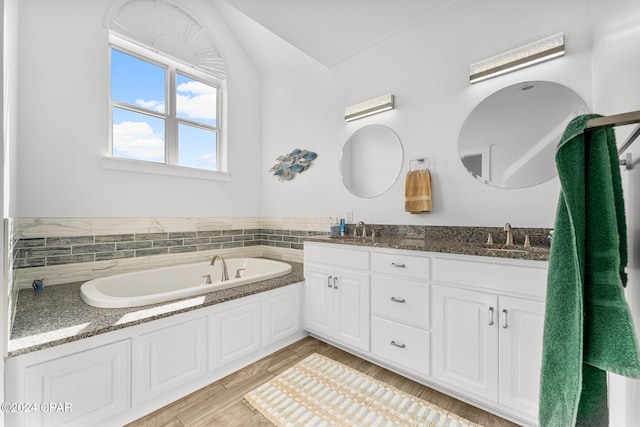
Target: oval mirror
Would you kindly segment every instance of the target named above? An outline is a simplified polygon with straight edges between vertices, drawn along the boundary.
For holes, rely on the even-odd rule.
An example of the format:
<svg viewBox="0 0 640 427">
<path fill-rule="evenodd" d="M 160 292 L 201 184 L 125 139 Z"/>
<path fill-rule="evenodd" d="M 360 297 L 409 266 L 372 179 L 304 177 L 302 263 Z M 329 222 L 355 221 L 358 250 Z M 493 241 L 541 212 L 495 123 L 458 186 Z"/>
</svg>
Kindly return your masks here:
<svg viewBox="0 0 640 427">
<path fill-rule="evenodd" d="M 401 172 L 403 161 L 403 151 L 401 141 L 392 129 L 382 125 L 375 124 L 365 126 L 357 130 L 348 138 L 343 147 L 340 162 L 341 179 L 346 188 L 354 195 L 365 198 L 376 197 L 387 191 L 394 183 Z"/>
<path fill-rule="evenodd" d="M 560 84 L 544 81 L 533 81 L 513 85 L 502 89 L 492 94 L 476 106 L 465 121 L 460 133 L 458 148 L 463 165 L 472 176 L 489 185 L 502 188 L 522 188 L 537 185 L 556 176 L 555 151 L 568 122 L 575 117 L 589 112 L 587 105 L 576 92 Z"/>
</svg>

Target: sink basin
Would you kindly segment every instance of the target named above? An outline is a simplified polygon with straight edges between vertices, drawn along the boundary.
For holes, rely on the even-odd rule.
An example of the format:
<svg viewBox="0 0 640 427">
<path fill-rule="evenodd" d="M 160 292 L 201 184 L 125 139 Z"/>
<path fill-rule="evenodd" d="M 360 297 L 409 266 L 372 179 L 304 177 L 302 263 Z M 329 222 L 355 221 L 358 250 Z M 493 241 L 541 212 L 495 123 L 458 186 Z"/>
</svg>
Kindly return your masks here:
<svg viewBox="0 0 640 427">
<path fill-rule="evenodd" d="M 482 244 L 477 246 L 478 248 L 483 250 L 496 252 L 515 253 L 530 253 L 537 252 L 541 253 L 550 251 L 548 247 L 540 246 L 533 246 L 525 247 L 521 245 L 508 246 L 500 245 L 492 245 Z"/>
<path fill-rule="evenodd" d="M 376 237 L 374 241 L 368 236 L 365 240 L 360 236 L 355 237 L 351 235 L 349 236 L 330 236 L 331 240 L 337 243 L 399 249 L 416 250 L 484 256 L 497 257 L 532 259 L 548 259 L 549 246 L 537 246 L 525 247 L 521 244 L 517 244 L 513 246 L 506 246 L 503 244 L 497 244 L 489 245 L 485 243 L 420 238 L 384 236 Z"/>
<path fill-rule="evenodd" d="M 485 250 L 490 251 L 506 252 L 511 253 L 525 253 L 529 252 L 529 250 L 525 248 L 519 249 L 512 248 L 514 249 L 506 248 L 500 248 L 484 247 Z"/>
</svg>

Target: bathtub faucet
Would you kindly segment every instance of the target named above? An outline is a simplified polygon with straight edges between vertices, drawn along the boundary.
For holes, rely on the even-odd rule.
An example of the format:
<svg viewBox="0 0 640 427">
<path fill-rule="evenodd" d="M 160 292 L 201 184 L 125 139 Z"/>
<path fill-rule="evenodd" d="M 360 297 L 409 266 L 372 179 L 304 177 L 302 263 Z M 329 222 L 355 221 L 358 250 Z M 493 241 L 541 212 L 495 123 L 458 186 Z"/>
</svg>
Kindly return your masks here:
<svg viewBox="0 0 640 427">
<path fill-rule="evenodd" d="M 220 259 L 222 263 L 222 266 L 221 281 L 225 281 L 229 280 L 228 272 L 226 262 L 223 257 L 222 255 L 214 255 L 212 259 L 210 265 L 214 266 L 216 259 Z"/>
</svg>

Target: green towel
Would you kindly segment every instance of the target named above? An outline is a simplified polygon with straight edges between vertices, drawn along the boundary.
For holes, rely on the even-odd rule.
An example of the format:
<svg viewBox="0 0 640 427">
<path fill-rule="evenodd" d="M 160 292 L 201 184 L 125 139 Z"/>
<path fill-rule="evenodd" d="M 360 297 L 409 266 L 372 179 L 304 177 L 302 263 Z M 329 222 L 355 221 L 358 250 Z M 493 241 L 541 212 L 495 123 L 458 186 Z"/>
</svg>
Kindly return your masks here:
<svg viewBox="0 0 640 427">
<path fill-rule="evenodd" d="M 627 261 L 626 226 L 620 174 L 614 132 L 609 128 L 585 132 L 587 120 L 598 115 L 583 115 L 572 120 L 566 128 L 556 153 L 556 163 L 562 189 L 558 205 L 553 241 L 550 252 L 540 396 L 539 425 L 545 427 L 590 426 L 607 426 L 608 422 L 606 371 L 640 379 L 640 360 L 633 323 L 623 289 L 626 284 L 625 268 Z"/>
</svg>

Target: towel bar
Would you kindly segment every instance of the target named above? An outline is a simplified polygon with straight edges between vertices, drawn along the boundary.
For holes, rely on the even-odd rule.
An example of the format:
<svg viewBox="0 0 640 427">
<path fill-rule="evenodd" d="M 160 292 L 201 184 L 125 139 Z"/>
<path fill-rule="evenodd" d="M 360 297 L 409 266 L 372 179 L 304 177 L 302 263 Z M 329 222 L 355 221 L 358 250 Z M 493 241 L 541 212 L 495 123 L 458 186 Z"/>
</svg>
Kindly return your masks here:
<svg viewBox="0 0 640 427">
<path fill-rule="evenodd" d="M 587 130 L 591 130 L 606 127 L 612 127 L 638 123 L 640 123 L 640 111 L 636 111 L 626 113 L 590 119 L 587 123 Z M 638 125 L 621 146 L 618 151 L 618 155 L 622 155 L 627 149 L 640 135 L 640 125 Z M 627 153 L 624 159 L 620 159 L 619 164 L 624 165 L 627 170 L 632 169 L 632 158 L 630 153 Z"/>
<path fill-rule="evenodd" d="M 427 169 L 428 167 L 428 158 L 424 157 L 420 157 L 420 158 L 413 159 L 409 161 L 409 171 L 417 170 L 412 167 L 415 161 L 416 167 L 422 165 L 424 166 L 420 169 Z"/>
</svg>

